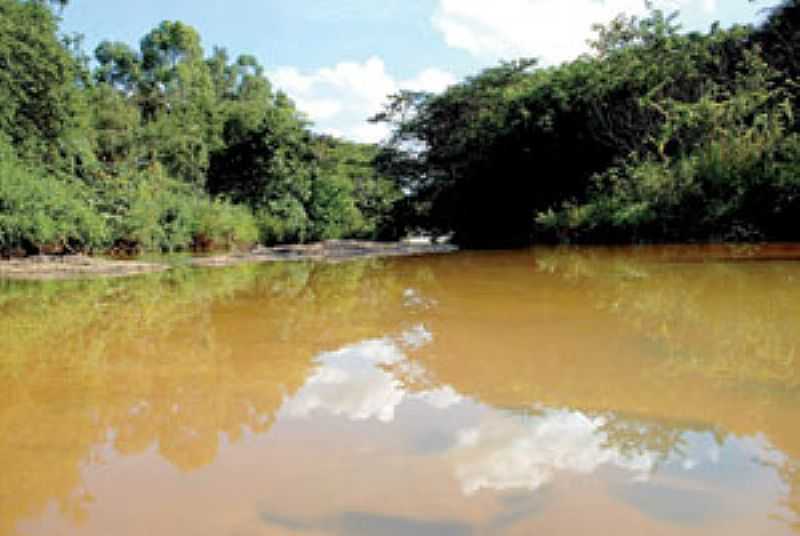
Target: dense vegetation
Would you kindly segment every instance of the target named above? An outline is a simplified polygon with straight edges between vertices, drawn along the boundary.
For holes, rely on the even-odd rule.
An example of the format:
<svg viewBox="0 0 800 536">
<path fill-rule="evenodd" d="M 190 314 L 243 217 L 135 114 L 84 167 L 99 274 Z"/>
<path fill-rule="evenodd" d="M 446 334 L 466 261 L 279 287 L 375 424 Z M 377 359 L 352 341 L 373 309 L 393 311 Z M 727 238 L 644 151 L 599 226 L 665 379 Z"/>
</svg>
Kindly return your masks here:
<svg viewBox="0 0 800 536">
<path fill-rule="evenodd" d="M 164 22 L 143 37 L 138 50 L 118 42 L 102 42 L 89 59 L 77 38 L 58 36 L 58 12 L 66 1 L 0 0 L 0 254 L 118 249 L 124 251 L 206 249 L 346 237 L 387 238 L 410 232 L 452 233 L 459 244 L 476 247 L 518 245 L 532 241 L 610 242 L 711 240 L 800 240 L 800 121 L 796 113 L 800 92 L 800 0 L 783 0 L 759 26 L 713 27 L 706 33 L 683 33 L 673 17 L 655 9 L 643 18 L 621 16 L 597 30 L 592 52 L 560 66 L 541 68 L 530 58 L 502 63 L 437 94 L 400 92 L 375 119 L 392 125 L 393 137 L 379 148 L 316 134 L 286 95 L 273 89 L 256 58 L 246 55 L 233 59 L 220 47 L 206 55 L 196 30 L 179 22 Z"/>
<path fill-rule="evenodd" d="M 759 27 L 739 26 L 724 30 L 715 26 L 706 34 L 681 32 L 673 17 L 654 9 L 644 18 L 622 16 L 597 29 L 593 53 L 556 67 L 538 68 L 534 60 L 518 60 L 489 69 L 437 95 L 409 92 L 398 94 L 375 120 L 392 124 L 395 134 L 378 159 L 381 172 L 395 178 L 410 195 L 395 207 L 406 224 L 441 232 L 454 231 L 457 242 L 473 246 L 511 245 L 544 240 L 612 242 L 710 240 L 800 240 L 800 123 L 796 114 L 800 68 L 800 0 L 784 0 Z"/>
<path fill-rule="evenodd" d="M 138 51 L 119 42 L 102 42 L 94 52 L 94 62 L 82 51 L 79 39 L 59 37 L 57 14 L 66 1 L 0 0 L 0 254 L 120 249 L 125 251 L 203 249 L 253 244 L 344 237 L 378 237 L 383 231 L 388 207 L 400 196 L 396 186 L 376 174 L 371 163 L 378 148 L 312 134 L 306 121 L 286 95 L 273 89 L 256 59 L 246 55 L 232 60 L 221 47 L 206 56 L 196 30 L 179 22 L 164 22 L 143 37 Z"/>
</svg>

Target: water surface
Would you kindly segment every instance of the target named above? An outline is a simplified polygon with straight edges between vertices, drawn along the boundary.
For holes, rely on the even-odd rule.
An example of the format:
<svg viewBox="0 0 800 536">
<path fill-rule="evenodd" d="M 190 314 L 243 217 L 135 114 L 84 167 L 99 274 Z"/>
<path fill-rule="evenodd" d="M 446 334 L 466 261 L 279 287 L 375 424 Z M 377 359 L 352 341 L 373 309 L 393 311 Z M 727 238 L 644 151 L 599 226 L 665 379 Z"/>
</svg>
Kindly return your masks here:
<svg viewBox="0 0 800 536">
<path fill-rule="evenodd" d="M 800 535 L 800 265 L 794 248 L 661 247 L 655 248 L 542 249 L 326 264 L 292 263 L 213 270 L 182 270 L 122 280 L 0 284 L 0 535 L 277 535 L 660 534 Z"/>
</svg>

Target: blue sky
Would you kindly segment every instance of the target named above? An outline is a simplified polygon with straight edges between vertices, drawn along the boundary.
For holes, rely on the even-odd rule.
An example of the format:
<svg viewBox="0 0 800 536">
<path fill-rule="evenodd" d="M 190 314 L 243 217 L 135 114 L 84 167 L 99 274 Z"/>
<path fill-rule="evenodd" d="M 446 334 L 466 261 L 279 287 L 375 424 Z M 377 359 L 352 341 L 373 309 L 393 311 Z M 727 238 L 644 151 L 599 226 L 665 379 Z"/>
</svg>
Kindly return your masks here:
<svg viewBox="0 0 800 536">
<path fill-rule="evenodd" d="M 139 0 L 133 3 L 104 0 L 73 0 L 63 12 L 62 31 L 83 33 L 90 52 L 103 39 L 119 40 L 136 46 L 143 35 L 163 20 L 182 20 L 198 29 L 209 52 L 215 44 L 226 47 L 232 55 L 249 52 L 259 58 L 276 86 L 286 90 L 315 124 L 316 129 L 363 141 L 375 141 L 385 134 L 380 126 L 366 124 L 365 118 L 379 110 L 385 96 L 403 87 L 437 91 L 500 60 L 523 56 L 539 57 L 545 65 L 565 61 L 584 51 L 592 23 L 606 21 L 619 12 L 642 13 L 644 0 Z M 777 2 L 765 0 L 753 4 L 745 0 L 658 0 L 660 7 L 681 9 L 683 26 L 692 29 L 705 29 L 716 19 L 725 25 L 756 20 L 760 10 Z"/>
</svg>

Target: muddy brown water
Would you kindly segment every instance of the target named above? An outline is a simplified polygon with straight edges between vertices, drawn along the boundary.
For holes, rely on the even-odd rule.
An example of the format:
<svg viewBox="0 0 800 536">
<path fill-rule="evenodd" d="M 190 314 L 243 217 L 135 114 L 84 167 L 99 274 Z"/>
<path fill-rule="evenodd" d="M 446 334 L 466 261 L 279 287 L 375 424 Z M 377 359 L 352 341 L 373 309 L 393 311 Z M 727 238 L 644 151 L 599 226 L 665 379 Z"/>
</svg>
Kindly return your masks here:
<svg viewBox="0 0 800 536">
<path fill-rule="evenodd" d="M 800 535 L 800 265 L 797 247 L 742 247 L 563 248 L 356 261 L 337 264 L 298 262 L 208 270 L 191 269 L 113 280 L 0 283 L 0 535 L 282 535 L 653 534 Z"/>
</svg>

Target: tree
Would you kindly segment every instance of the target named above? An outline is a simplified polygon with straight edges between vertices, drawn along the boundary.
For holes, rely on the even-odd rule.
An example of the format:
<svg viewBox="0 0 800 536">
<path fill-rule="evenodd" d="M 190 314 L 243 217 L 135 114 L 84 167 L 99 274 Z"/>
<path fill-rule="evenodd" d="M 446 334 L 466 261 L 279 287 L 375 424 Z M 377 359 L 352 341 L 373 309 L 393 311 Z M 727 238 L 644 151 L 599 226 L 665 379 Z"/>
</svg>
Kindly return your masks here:
<svg viewBox="0 0 800 536">
<path fill-rule="evenodd" d="M 232 62 L 224 48 L 217 48 L 206 58 L 198 31 L 179 21 L 164 21 L 144 36 L 137 51 L 121 42 L 103 41 L 94 52 L 96 63 L 92 72 L 79 36 L 59 38 L 56 10 L 67 3 L 38 0 L 0 0 L 0 150 L 9 155 L 0 180 L 6 187 L 0 194 L 0 240 L 3 251 L 78 250 L 106 246 L 131 252 L 250 245 L 258 231 L 265 242 L 376 235 L 397 191 L 372 171 L 374 148 L 319 138 L 309 130 L 309 124 L 286 95 L 275 91 L 255 56 L 243 54 Z"/>
<path fill-rule="evenodd" d="M 0 0 L 0 132 L 9 137 L 19 153 L 45 159 L 54 165 L 61 156 L 60 141 L 73 124 L 80 97 L 75 83 L 78 72 L 76 63 L 57 37 L 57 19 L 45 3 L 10 0 Z"/>
<path fill-rule="evenodd" d="M 98 66 L 95 70 L 94 77 L 97 82 L 111 85 L 120 92 L 130 95 L 136 92 L 142 80 L 142 61 L 138 54 L 126 44 L 118 42 L 104 41 L 95 49 L 95 56 Z"/>
</svg>

